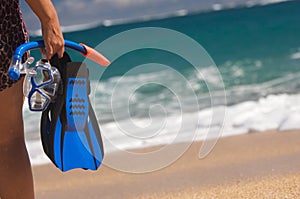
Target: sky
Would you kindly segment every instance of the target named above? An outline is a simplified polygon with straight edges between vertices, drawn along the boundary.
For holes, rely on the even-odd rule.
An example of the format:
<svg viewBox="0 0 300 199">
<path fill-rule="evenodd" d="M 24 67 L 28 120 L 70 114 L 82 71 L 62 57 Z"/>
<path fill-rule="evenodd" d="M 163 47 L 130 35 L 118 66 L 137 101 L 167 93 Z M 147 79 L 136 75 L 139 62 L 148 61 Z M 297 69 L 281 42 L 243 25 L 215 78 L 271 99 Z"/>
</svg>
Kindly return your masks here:
<svg viewBox="0 0 300 199">
<path fill-rule="evenodd" d="M 160 15 L 174 12 L 180 10 L 187 10 L 193 12 L 207 10 L 217 10 L 222 7 L 236 7 L 237 5 L 246 4 L 250 6 L 258 3 L 265 4 L 284 0 L 52 0 L 53 3 L 59 15 L 61 25 L 65 27 L 74 26 L 74 25 L 99 24 L 106 20 L 112 20 L 121 19 L 125 20 L 138 19 L 142 17 Z M 21 0 L 21 7 L 28 30 L 32 32 L 40 28 L 40 24 L 37 18 L 29 8 L 25 1 Z"/>
</svg>

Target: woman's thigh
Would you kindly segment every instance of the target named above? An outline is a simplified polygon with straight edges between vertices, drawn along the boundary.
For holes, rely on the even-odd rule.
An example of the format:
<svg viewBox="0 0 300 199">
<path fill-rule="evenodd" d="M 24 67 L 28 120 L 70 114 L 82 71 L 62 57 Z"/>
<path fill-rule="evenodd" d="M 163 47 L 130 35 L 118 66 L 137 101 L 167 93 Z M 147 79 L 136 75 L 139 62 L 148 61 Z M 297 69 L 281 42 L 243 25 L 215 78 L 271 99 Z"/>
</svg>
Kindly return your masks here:
<svg viewBox="0 0 300 199">
<path fill-rule="evenodd" d="M 22 79 L 11 87 L 0 92 L 0 108 L 1 112 L 0 117 L 0 196 L 4 199 L 17 198 L 30 199 L 34 199 L 33 181 L 28 153 L 25 146 L 22 113 L 23 98 L 22 87 Z"/>
<path fill-rule="evenodd" d="M 10 141 L 13 139 L 23 137 L 23 120 L 22 116 L 23 96 L 22 87 L 23 83 L 23 79 L 21 79 L 11 87 L 6 89 L 5 90 L 0 92 L 0 143 Z"/>
</svg>

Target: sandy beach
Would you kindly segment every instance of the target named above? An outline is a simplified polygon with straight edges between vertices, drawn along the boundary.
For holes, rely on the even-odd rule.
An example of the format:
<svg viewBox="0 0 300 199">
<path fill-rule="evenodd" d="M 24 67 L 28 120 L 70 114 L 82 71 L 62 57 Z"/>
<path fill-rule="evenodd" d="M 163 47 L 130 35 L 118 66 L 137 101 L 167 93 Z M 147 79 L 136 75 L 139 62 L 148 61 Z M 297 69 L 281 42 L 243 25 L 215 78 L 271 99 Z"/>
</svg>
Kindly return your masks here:
<svg viewBox="0 0 300 199">
<path fill-rule="evenodd" d="M 70 198 L 79 199 L 86 198 L 88 199 L 141 198 L 145 199 L 150 198 L 154 199 L 159 198 L 167 199 L 176 198 L 295 198 L 300 198 L 300 131 L 289 131 L 287 132 L 275 132 L 253 133 L 219 139 L 218 143 L 210 154 L 205 159 L 199 159 L 198 155 L 201 142 L 195 142 L 184 155 L 171 165 L 161 170 L 144 174 L 130 174 L 114 170 L 104 165 L 96 172 L 79 170 L 63 173 L 52 165 L 34 166 L 33 171 L 35 183 L 36 199 L 48 199 L 52 198 L 65 199 Z M 107 154 L 107 156 L 113 155 L 117 158 L 123 158 L 115 154 Z"/>
</svg>

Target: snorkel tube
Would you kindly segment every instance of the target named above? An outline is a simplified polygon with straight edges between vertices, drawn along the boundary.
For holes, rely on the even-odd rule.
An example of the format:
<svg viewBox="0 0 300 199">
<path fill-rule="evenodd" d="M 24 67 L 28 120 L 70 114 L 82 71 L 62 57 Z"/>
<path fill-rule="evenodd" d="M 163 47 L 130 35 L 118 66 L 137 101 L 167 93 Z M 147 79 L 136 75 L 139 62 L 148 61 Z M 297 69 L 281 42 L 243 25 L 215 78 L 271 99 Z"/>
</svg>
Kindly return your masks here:
<svg viewBox="0 0 300 199">
<path fill-rule="evenodd" d="M 11 64 L 8 71 L 8 75 L 11 79 L 15 80 L 19 79 L 21 73 L 22 74 L 26 74 L 26 65 L 21 64 L 22 60 L 22 57 L 25 52 L 29 50 L 40 48 L 44 48 L 45 46 L 43 39 L 38 41 L 34 41 L 26 43 L 21 45 L 16 49 L 12 58 Z M 85 45 L 86 44 L 79 44 L 72 41 L 66 40 L 64 40 L 64 46 L 74 50 L 78 51 L 85 57 L 103 66 L 108 66 L 111 62 L 107 59 L 101 54 L 94 49 Z"/>
</svg>

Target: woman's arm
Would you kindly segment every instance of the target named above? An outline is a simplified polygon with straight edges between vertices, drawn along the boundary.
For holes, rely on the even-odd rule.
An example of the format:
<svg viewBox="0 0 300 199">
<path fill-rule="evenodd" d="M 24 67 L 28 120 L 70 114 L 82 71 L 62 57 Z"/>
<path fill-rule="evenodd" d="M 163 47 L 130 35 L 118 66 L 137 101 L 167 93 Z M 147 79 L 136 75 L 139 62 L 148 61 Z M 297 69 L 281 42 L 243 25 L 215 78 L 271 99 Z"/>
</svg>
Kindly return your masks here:
<svg viewBox="0 0 300 199">
<path fill-rule="evenodd" d="M 44 39 L 47 58 L 50 59 L 56 52 L 60 58 L 61 56 L 62 58 L 64 51 L 64 42 L 62 33 L 60 27 L 58 16 L 54 7 L 51 1 L 52 0 L 26 0 L 26 1 L 33 11 L 38 17 L 41 23 L 42 33 L 43 39 Z"/>
</svg>

